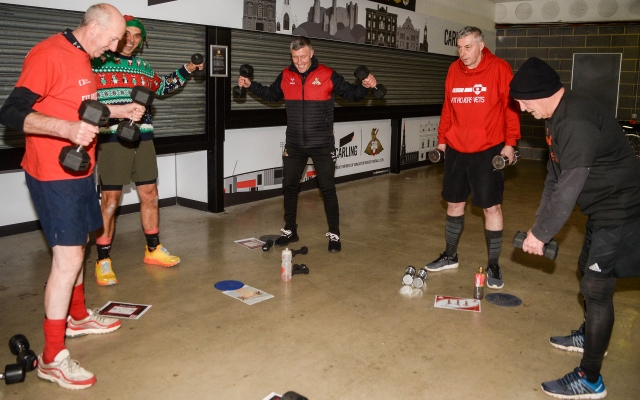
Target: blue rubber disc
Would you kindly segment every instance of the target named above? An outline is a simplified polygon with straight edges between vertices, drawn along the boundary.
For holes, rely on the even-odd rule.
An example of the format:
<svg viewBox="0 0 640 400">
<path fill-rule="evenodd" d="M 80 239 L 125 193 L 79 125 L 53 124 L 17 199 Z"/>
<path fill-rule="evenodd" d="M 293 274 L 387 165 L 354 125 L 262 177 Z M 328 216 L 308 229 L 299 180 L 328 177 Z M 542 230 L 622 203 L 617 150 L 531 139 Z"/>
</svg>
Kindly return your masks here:
<svg viewBox="0 0 640 400">
<path fill-rule="evenodd" d="M 219 290 L 224 291 L 231 290 L 235 290 L 243 287 L 245 285 L 242 282 L 233 280 L 227 280 L 223 281 L 220 281 L 215 284 L 214 287 Z"/>
<path fill-rule="evenodd" d="M 522 300 L 514 295 L 502 293 L 490 293 L 485 296 L 485 299 L 490 303 L 498 306 L 507 307 L 516 307 L 522 305 Z"/>
</svg>

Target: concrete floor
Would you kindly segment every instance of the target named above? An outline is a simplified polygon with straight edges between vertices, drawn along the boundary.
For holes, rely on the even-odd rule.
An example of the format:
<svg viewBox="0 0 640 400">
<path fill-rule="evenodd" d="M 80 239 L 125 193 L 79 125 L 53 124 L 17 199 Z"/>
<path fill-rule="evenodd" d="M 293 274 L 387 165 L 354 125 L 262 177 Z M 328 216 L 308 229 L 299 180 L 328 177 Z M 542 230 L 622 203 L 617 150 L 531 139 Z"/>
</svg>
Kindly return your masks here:
<svg viewBox="0 0 640 400">
<path fill-rule="evenodd" d="M 119 217 L 112 256 L 119 285 L 99 288 L 92 277 L 97 250 L 89 246 L 85 282 L 88 307 L 93 308 L 115 301 L 153 305 L 140 320 L 125 320 L 118 332 L 66 340 L 72 357 L 99 377 L 96 386 L 75 393 L 39 379 L 32 371 L 23 383 L 0 387 L 0 399 L 219 399 L 260 400 L 273 391 L 281 394 L 292 389 L 314 400 L 393 399 L 547 399 L 539 383 L 561 377 L 580 364 L 581 354 L 559 351 L 548 344 L 549 336 L 569 333 L 583 322 L 576 262 L 581 248 L 585 218 L 576 210 L 557 237 L 561 249 L 556 261 L 525 254 L 510 245 L 516 230 L 527 230 L 533 224 L 545 174 L 545 163 L 525 160 L 507 170 L 504 210 L 505 224 L 501 263 L 506 287 L 500 291 L 520 297 L 524 304 L 513 308 L 498 307 L 483 300 L 481 313 L 434 309 L 434 295 L 472 297 L 475 270 L 487 262 L 481 210 L 469 206 L 459 251 L 460 268 L 428 275 L 426 288 L 402 295 L 401 279 L 406 265 L 422 266 L 444 251 L 445 203 L 441 200 L 442 164 L 339 185 L 343 252 L 336 254 L 327 253 L 326 224 L 322 203 L 316 190 L 301 193 L 299 207 L 299 241 L 292 248 L 309 247 L 309 254 L 296 256 L 293 262 L 308 264 L 310 275 L 295 275 L 290 283 L 280 281 L 280 248 L 266 252 L 241 248 L 234 240 L 278 233 L 282 225 L 282 197 L 232 207 L 217 215 L 177 206 L 161 209 L 161 243 L 182 258 L 181 265 L 168 269 L 142 264 L 145 241 L 137 213 Z M 35 352 L 42 352 L 43 284 L 47 279 L 52 257 L 40 231 L 0 238 L 0 339 L 6 342 L 16 332 L 27 335 Z M 616 322 L 602 373 L 611 399 L 640 399 L 640 277 L 619 281 L 615 298 Z M 252 306 L 233 299 L 214 288 L 216 281 L 236 279 L 276 296 Z M 0 363 L 10 364 L 15 360 L 5 346 Z"/>
</svg>

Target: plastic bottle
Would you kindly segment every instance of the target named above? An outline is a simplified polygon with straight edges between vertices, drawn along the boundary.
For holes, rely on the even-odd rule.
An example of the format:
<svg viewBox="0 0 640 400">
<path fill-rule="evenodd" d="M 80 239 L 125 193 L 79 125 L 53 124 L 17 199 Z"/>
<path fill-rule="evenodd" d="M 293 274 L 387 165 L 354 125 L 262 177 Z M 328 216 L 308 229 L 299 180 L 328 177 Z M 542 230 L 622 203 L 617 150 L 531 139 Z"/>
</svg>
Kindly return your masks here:
<svg viewBox="0 0 640 400">
<path fill-rule="evenodd" d="M 292 252 L 287 247 L 282 251 L 281 262 L 281 276 L 282 280 L 286 282 L 291 280 L 292 274 Z"/>
<path fill-rule="evenodd" d="M 485 280 L 486 276 L 483 271 L 483 267 L 479 267 L 478 271 L 475 275 L 474 290 L 474 294 L 473 298 L 475 299 L 482 300 L 484 296 L 484 288 Z"/>
</svg>

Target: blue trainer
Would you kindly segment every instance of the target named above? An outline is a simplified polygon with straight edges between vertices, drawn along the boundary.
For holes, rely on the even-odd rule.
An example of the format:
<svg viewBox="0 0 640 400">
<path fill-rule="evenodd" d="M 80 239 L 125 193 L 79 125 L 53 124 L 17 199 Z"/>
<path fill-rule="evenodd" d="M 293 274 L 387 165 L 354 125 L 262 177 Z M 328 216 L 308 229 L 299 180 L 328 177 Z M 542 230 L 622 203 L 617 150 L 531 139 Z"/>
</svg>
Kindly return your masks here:
<svg viewBox="0 0 640 400">
<path fill-rule="evenodd" d="M 547 394 L 553 397 L 563 399 L 601 399 L 605 397 L 607 393 L 601 375 L 596 383 L 592 383 L 587 380 L 585 374 L 579 366 L 574 371 L 567 374 L 561 379 L 545 382 L 541 384 L 542 390 Z"/>
<path fill-rule="evenodd" d="M 557 348 L 568 351 L 577 352 L 583 353 L 584 341 L 584 322 L 578 330 L 573 330 L 571 334 L 567 336 L 554 336 L 549 339 L 551 345 Z"/>
</svg>

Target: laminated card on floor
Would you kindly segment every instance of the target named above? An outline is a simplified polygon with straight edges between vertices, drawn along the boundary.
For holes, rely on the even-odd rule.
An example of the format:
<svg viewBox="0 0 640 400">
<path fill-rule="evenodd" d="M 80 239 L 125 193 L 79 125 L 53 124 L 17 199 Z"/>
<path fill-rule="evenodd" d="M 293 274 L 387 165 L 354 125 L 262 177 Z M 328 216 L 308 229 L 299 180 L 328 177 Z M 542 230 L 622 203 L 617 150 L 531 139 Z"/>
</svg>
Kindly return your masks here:
<svg viewBox="0 0 640 400">
<path fill-rule="evenodd" d="M 440 308 L 456 310 L 477 312 L 481 312 L 481 301 L 476 299 L 468 298 L 462 298 L 450 296 L 435 295 L 434 308 Z"/>
<path fill-rule="evenodd" d="M 231 290 L 223 291 L 222 293 L 229 296 L 239 300 L 246 304 L 250 305 L 275 297 L 272 295 L 264 292 L 251 286 L 245 285 L 241 289 Z"/>
<path fill-rule="evenodd" d="M 233 241 L 236 243 L 240 245 L 249 249 L 253 249 L 260 248 L 266 243 L 256 238 L 246 238 L 248 239 L 244 239 Z"/>
<path fill-rule="evenodd" d="M 98 310 L 98 314 L 118 318 L 134 319 L 138 319 L 152 306 L 150 305 L 135 304 L 129 303 L 117 302 L 109 301 L 108 303 Z"/>
</svg>

